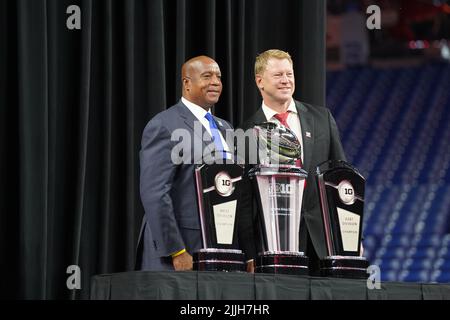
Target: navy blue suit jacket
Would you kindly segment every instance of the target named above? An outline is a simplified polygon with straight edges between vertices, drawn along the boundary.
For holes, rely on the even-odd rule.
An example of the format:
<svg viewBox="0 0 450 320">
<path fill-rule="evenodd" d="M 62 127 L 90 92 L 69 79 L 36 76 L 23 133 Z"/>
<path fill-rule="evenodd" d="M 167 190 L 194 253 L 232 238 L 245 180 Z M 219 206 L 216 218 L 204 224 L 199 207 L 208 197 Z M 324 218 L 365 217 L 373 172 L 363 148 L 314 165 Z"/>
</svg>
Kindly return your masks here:
<svg viewBox="0 0 450 320">
<path fill-rule="evenodd" d="M 191 254 L 202 247 L 202 243 L 194 176 L 195 163 L 200 163 L 202 153 L 211 142 L 202 140 L 203 134 L 210 140 L 210 136 L 198 120 L 180 100 L 178 103 L 153 117 L 146 126 L 143 132 L 140 156 L 140 191 L 141 199 L 145 212 L 142 223 L 138 245 L 136 267 L 143 270 L 173 270 L 172 260 L 170 255 L 184 248 Z M 232 128 L 227 122 L 214 116 L 220 131 L 225 139 L 225 130 Z M 188 133 L 190 139 L 186 140 L 179 137 L 183 133 Z M 177 163 L 180 157 L 182 155 L 183 163 Z M 171 161 L 174 154 L 177 161 Z M 201 129 L 194 132 L 194 128 Z M 183 148 L 176 148 L 182 144 Z"/>
</svg>

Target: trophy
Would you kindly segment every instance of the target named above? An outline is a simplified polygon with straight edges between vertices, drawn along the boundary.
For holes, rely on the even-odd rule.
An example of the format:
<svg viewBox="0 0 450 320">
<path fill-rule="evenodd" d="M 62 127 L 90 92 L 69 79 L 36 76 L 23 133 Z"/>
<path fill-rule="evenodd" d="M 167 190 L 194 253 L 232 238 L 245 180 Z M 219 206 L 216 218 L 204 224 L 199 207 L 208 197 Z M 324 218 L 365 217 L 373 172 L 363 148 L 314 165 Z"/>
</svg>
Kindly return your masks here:
<svg viewBox="0 0 450 320">
<path fill-rule="evenodd" d="M 244 253 L 238 248 L 237 231 L 237 213 L 239 209 L 241 192 L 240 183 L 242 179 L 243 167 L 236 164 L 205 164 L 198 166 L 195 171 L 196 184 L 203 248 L 193 253 L 193 269 L 200 271 L 246 271 Z"/>
<path fill-rule="evenodd" d="M 317 168 L 316 177 L 320 198 L 320 202 L 324 226 L 327 251 L 328 256 L 320 260 L 321 275 L 333 277 L 352 278 L 367 278 L 367 270 L 369 263 L 364 257 L 360 256 L 362 227 L 363 219 L 365 179 L 356 169 L 344 161 L 340 160 L 331 160 L 322 163 Z"/>
<path fill-rule="evenodd" d="M 299 252 L 299 235 L 302 201 L 307 172 L 298 165 L 298 161 L 301 157 L 301 147 L 294 133 L 287 127 L 270 122 L 265 122 L 254 127 L 254 132 L 257 138 L 259 145 L 260 164 L 250 169 L 248 175 L 252 181 L 257 198 L 259 208 L 258 212 L 259 230 L 262 237 L 262 250 L 256 259 L 256 265 L 255 272 L 262 273 L 273 273 L 303 275 L 308 275 L 308 258 L 303 252 Z"/>
</svg>

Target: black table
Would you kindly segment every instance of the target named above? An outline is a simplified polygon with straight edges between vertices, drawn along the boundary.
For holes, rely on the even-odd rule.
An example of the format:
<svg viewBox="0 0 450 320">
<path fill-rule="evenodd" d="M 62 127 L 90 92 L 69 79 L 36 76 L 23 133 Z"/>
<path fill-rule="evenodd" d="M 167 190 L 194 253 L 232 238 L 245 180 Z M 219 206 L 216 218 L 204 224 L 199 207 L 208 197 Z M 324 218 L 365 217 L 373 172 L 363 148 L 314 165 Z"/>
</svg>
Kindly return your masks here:
<svg viewBox="0 0 450 320">
<path fill-rule="evenodd" d="M 450 284 L 434 284 L 387 282 L 381 283 L 381 289 L 368 289 L 366 280 L 340 279 L 299 276 L 263 274 L 234 273 L 214 272 L 162 272 L 137 271 L 131 272 L 99 275 L 92 277 L 90 297 L 96 300 L 121 299 L 188 300 L 444 300 L 450 300 Z"/>
</svg>

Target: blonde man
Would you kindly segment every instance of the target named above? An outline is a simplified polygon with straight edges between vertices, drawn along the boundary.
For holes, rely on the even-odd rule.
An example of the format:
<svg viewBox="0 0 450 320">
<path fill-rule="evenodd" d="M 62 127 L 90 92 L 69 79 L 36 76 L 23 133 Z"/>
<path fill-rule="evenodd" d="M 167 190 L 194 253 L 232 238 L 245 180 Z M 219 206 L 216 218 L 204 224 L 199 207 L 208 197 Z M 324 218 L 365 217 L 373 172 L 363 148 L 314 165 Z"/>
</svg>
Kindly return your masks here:
<svg viewBox="0 0 450 320">
<path fill-rule="evenodd" d="M 346 160 L 340 140 L 338 129 L 329 109 L 298 101 L 293 98 L 295 90 L 295 78 L 292 58 L 287 52 L 275 49 L 270 49 L 256 56 L 255 69 L 255 81 L 262 98 L 261 108 L 240 127 L 246 130 L 261 122 L 271 121 L 287 125 L 296 135 L 301 144 L 301 154 L 302 166 L 308 173 L 306 187 L 303 199 L 300 235 L 300 246 L 299 250 L 305 252 L 309 256 L 311 263 L 310 268 L 315 275 L 318 270 L 318 257 L 323 257 L 327 255 L 317 187 L 314 180 L 314 173 L 317 165 L 324 161 L 333 159 L 338 160 Z M 255 202 L 248 199 L 249 206 L 243 216 L 244 221 L 243 225 L 249 226 L 253 224 L 253 231 L 248 227 L 245 231 L 249 237 L 256 234 L 257 218 Z M 255 246 L 253 250 L 253 257 L 261 250 L 259 237 L 255 237 Z"/>
</svg>

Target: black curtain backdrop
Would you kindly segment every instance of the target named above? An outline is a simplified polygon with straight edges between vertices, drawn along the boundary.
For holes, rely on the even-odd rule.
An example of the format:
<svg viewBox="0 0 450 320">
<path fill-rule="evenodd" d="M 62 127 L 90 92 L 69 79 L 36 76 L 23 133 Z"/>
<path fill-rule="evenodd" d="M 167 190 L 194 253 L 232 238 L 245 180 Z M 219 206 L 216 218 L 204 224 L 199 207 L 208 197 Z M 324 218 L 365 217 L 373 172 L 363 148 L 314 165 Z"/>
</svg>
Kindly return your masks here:
<svg viewBox="0 0 450 320">
<path fill-rule="evenodd" d="M 253 70 L 255 56 L 266 49 L 277 48 L 290 52 L 294 60 L 297 83 L 296 98 L 324 105 L 324 50 L 325 0 L 135 0 L 0 0 L 0 297 L 34 299 L 86 299 L 89 295 L 90 276 L 98 274 L 133 270 L 136 243 L 143 211 L 139 195 L 139 155 L 141 133 L 146 123 L 157 113 L 176 102 L 180 97 L 180 67 L 185 60 L 196 55 L 205 54 L 215 58 L 222 70 L 224 91 L 214 112 L 237 126 L 260 107 L 260 98 L 254 83 Z M 68 5 L 78 5 L 81 9 L 81 30 L 69 30 L 66 26 Z M 68 265 L 78 265 L 81 270 L 81 290 L 69 290 L 66 286 Z"/>
</svg>

